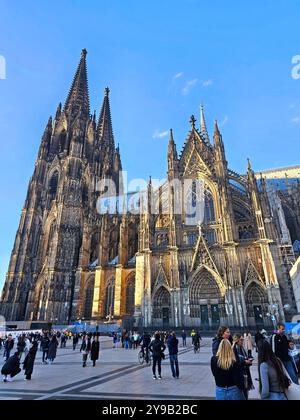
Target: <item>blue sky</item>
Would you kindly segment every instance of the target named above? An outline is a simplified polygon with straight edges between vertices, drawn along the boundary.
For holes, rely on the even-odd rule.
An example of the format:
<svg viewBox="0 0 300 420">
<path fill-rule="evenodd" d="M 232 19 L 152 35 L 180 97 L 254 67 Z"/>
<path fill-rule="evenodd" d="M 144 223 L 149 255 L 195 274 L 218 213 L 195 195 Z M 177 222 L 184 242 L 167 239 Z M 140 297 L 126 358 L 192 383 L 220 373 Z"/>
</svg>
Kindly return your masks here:
<svg viewBox="0 0 300 420">
<path fill-rule="evenodd" d="M 212 131 L 214 118 L 219 119 L 230 167 L 241 172 L 245 171 L 247 157 L 251 158 L 255 170 L 299 164 L 300 104 L 300 81 L 291 77 L 292 57 L 300 53 L 299 30 L 300 0 L 271 0 L 244 2 L 233 1 L 165 0 L 146 2 L 127 0 L 66 0 L 30 1 L 0 0 L 0 55 L 5 57 L 8 77 L 0 82 L 0 137 L 1 141 L 0 170 L 1 203 L 0 208 L 0 287 L 3 282 L 26 194 L 29 179 L 32 174 L 42 134 L 49 116 L 54 114 L 58 103 L 65 100 L 69 88 L 83 48 L 87 48 L 91 109 L 100 110 L 105 85 L 111 88 L 111 104 L 115 137 L 120 144 L 123 164 L 130 177 L 163 178 L 166 173 L 168 136 L 163 135 L 172 127 L 180 151 L 188 133 L 190 115 L 195 114 L 199 118 L 200 102 L 204 103 L 208 128 Z"/>
</svg>

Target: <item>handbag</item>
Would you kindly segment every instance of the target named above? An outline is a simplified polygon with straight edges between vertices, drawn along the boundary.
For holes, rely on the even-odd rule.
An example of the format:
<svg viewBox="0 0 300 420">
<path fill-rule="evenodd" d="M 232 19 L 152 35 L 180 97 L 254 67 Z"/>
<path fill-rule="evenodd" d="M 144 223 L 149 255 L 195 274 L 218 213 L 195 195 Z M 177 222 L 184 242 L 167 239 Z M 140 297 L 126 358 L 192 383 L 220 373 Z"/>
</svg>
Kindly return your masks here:
<svg viewBox="0 0 300 420">
<path fill-rule="evenodd" d="M 283 364 L 283 369 L 285 373 L 285 374 L 290 381 L 290 386 L 284 392 L 287 399 L 288 400 L 300 400 L 300 385 L 295 384 L 290 377 L 290 376 Z"/>
</svg>

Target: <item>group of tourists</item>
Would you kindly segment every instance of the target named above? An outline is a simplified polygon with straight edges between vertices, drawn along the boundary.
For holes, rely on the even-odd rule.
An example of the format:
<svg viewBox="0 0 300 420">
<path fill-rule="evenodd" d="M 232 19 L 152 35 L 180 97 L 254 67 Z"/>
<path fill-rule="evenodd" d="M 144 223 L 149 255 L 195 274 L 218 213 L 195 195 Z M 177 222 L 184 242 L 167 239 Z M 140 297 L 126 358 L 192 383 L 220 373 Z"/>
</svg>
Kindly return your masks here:
<svg viewBox="0 0 300 420">
<path fill-rule="evenodd" d="M 20 366 L 23 364 L 23 368 L 25 376 L 25 380 L 31 380 L 37 353 L 39 349 L 42 354 L 42 365 L 53 364 L 57 356 L 57 352 L 58 348 L 66 348 L 67 341 L 73 339 L 73 350 L 75 351 L 80 339 L 82 339 L 82 343 L 80 351 L 83 356 L 83 367 L 87 367 L 87 361 L 89 354 L 94 366 L 96 366 L 96 362 L 99 358 L 100 345 L 99 340 L 99 334 L 83 334 L 71 333 L 67 331 L 38 331 L 34 332 L 22 333 L 14 336 L 11 334 L 0 338 L 0 350 L 3 350 L 3 357 L 5 362 L 1 370 L 3 377 L 3 382 L 12 382 L 14 377 L 18 375 L 22 370 Z"/>
<path fill-rule="evenodd" d="M 254 360 L 252 353 L 253 349 L 252 337 L 249 331 L 244 334 L 236 334 L 232 336 L 228 327 L 220 327 L 217 336 L 213 341 L 212 348 L 211 370 L 215 379 L 216 387 L 216 400 L 247 400 L 249 395 L 249 391 L 255 388 L 250 371 Z M 285 336 L 285 327 L 282 323 L 278 323 L 277 327 L 277 331 L 268 338 L 264 331 L 258 331 L 255 337 L 255 343 L 258 354 L 258 378 L 260 395 L 262 400 L 285 400 L 289 399 L 289 390 L 292 384 L 298 384 L 298 376 L 300 372 L 300 358 L 294 342 Z M 299 388 L 299 400 L 300 398 L 300 386 Z"/>
</svg>

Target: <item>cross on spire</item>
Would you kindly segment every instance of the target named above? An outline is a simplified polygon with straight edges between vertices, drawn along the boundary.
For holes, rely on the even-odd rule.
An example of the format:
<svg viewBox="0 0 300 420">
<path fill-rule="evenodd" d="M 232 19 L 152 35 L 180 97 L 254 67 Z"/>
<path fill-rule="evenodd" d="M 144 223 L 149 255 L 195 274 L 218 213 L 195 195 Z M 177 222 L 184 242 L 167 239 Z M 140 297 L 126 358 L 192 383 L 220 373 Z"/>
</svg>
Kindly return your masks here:
<svg viewBox="0 0 300 420">
<path fill-rule="evenodd" d="M 193 129 L 195 129 L 195 124 L 197 120 L 196 119 L 194 115 L 192 115 L 190 121 L 191 124 Z"/>
</svg>

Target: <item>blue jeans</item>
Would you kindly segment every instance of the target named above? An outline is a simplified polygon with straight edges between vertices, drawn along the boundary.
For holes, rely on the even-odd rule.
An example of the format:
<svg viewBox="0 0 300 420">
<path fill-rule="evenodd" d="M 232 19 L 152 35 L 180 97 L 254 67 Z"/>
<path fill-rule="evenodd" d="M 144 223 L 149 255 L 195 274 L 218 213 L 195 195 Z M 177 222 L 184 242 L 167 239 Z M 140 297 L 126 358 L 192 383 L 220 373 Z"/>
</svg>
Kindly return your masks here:
<svg viewBox="0 0 300 420">
<path fill-rule="evenodd" d="M 295 384 L 298 384 L 298 377 L 296 371 L 292 362 L 290 361 L 284 361 L 283 363 L 288 373 L 292 380 Z"/>
<path fill-rule="evenodd" d="M 241 390 L 236 386 L 234 386 L 232 387 L 224 388 L 216 387 L 216 400 L 220 400 L 218 401 L 225 400 L 245 400 L 245 397 Z"/>
<path fill-rule="evenodd" d="M 178 359 L 178 355 L 170 355 L 170 362 L 171 366 L 172 374 L 175 379 L 175 377 L 179 378 L 179 368 Z M 176 366 L 176 371 L 175 369 Z"/>
<path fill-rule="evenodd" d="M 274 392 L 270 392 L 269 396 L 268 398 L 264 398 L 264 400 L 287 400 L 286 396 L 284 395 L 286 394 Z"/>
</svg>

